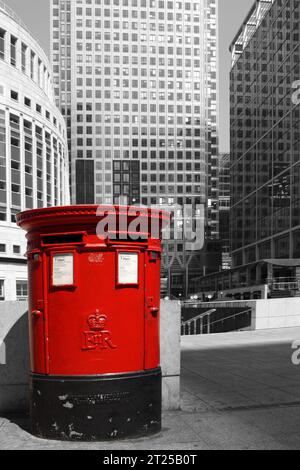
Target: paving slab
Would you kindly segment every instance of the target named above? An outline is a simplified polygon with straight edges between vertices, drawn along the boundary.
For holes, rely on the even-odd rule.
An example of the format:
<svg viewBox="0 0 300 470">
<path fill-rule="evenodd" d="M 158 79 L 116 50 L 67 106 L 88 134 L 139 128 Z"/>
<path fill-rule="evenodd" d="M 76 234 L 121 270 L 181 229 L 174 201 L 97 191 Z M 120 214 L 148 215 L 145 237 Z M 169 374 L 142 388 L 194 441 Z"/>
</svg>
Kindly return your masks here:
<svg viewBox="0 0 300 470">
<path fill-rule="evenodd" d="M 251 407 L 251 401 L 261 405 L 279 405 L 300 403 L 300 367 L 292 364 L 292 343 L 300 338 L 300 328 L 292 328 L 290 329 L 270 330 L 187 337 L 182 337 L 182 366 L 181 371 L 182 387 L 200 398 L 207 404 L 220 409 L 228 406 L 232 409 L 239 406 L 236 401 L 248 400 Z"/>
<path fill-rule="evenodd" d="M 29 419 L 25 416 L 0 417 L 0 449 L 51 450 L 61 449 L 86 450 L 173 450 L 192 451 L 226 449 L 265 449 L 269 450 L 290 449 L 300 449 L 300 366 L 292 365 L 292 343 L 300 338 L 300 328 L 233 333 L 206 336 L 186 337 L 182 338 L 181 381 L 181 410 L 177 412 L 168 412 L 163 414 L 163 429 L 159 434 L 147 438 L 100 443 L 60 442 L 37 439 L 29 433 Z"/>
</svg>

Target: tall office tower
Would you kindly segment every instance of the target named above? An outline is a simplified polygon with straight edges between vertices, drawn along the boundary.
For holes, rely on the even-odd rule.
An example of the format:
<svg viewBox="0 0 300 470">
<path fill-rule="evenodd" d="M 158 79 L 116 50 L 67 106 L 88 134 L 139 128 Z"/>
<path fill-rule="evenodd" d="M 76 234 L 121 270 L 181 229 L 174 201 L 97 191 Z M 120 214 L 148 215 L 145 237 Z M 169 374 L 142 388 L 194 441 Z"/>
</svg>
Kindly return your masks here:
<svg viewBox="0 0 300 470">
<path fill-rule="evenodd" d="M 0 300 L 11 300 L 22 299 L 27 296 L 27 263 L 24 254 L 26 250 L 26 241 L 24 233 L 15 223 L 15 215 L 22 210 L 68 204 L 69 198 L 67 144 L 66 127 L 63 117 L 55 105 L 51 68 L 44 51 L 15 13 L 2 2 L 0 2 Z"/>
<path fill-rule="evenodd" d="M 233 262 L 235 267 L 243 266 L 244 276 L 248 283 L 267 283 L 272 286 L 273 279 L 300 277 L 300 134 L 299 130 L 300 120 L 299 98 L 298 88 L 300 76 L 299 56 L 300 52 L 300 0 L 267 0 L 255 2 L 241 29 L 234 40 L 231 47 L 233 58 L 231 74 L 231 148 L 232 170 L 232 198 L 231 231 Z"/>
<path fill-rule="evenodd" d="M 218 199 L 217 195 L 218 137 L 217 0 L 191 0 L 185 1 L 147 0 L 52 0 L 51 10 L 52 36 L 52 61 L 57 102 L 66 118 L 71 156 L 72 199 L 74 203 L 114 203 L 121 200 L 125 203 L 168 206 L 175 212 L 174 206 L 193 205 L 193 216 L 197 218 L 196 205 L 204 204 L 206 213 L 206 234 L 209 239 L 218 239 Z M 185 240 L 167 242 L 163 263 L 165 275 L 168 279 L 168 290 L 180 295 L 187 292 L 189 276 L 201 273 L 203 263 L 198 253 L 186 251 Z"/>
<path fill-rule="evenodd" d="M 219 178 L 218 182 L 219 198 L 219 231 L 222 253 L 222 269 L 226 270 L 231 268 L 230 241 L 230 171 L 230 155 L 225 153 L 220 154 L 219 163 Z"/>
</svg>

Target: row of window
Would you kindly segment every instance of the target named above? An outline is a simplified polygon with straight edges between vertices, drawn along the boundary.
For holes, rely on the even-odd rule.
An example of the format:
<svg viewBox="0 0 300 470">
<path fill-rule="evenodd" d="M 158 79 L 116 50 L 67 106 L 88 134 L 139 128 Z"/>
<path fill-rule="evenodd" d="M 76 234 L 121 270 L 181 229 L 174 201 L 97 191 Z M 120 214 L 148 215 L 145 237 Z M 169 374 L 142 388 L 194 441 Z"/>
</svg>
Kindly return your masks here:
<svg viewBox="0 0 300 470">
<path fill-rule="evenodd" d="M 157 70 L 155 69 L 141 68 L 143 69 L 123 67 L 122 69 L 119 67 L 115 67 L 112 69 L 109 67 L 105 67 L 100 74 L 110 76 L 137 76 L 139 75 L 145 77 L 159 77 L 163 78 L 166 77 L 170 78 L 174 78 L 174 76 L 179 79 L 191 80 L 196 81 L 201 79 L 201 75 L 200 71 L 184 70 L 178 70 L 175 72 L 172 68 L 167 71 L 164 69 Z M 94 80 L 88 77 L 84 79 L 85 78 L 77 76 L 77 85 L 91 87 L 95 85 L 97 87 L 102 85 L 101 79 L 97 78 Z M 113 83 L 116 86 L 120 86 L 121 80 L 115 79 Z M 159 88 L 166 88 L 164 80 L 159 83 Z M 127 57 L 128 61 L 124 56 L 123 59 L 123 63 L 129 63 L 129 58 Z M 138 61 L 138 58 L 135 59 Z"/>
<path fill-rule="evenodd" d="M 199 36 L 198 38 L 193 38 L 199 40 L 194 44 L 200 44 L 200 26 L 188 24 L 184 25 L 177 23 L 178 24 L 170 23 L 148 23 L 144 22 L 140 23 L 136 22 L 122 22 L 122 28 L 126 30 L 127 29 L 140 30 L 144 31 L 148 30 L 158 32 L 169 32 L 184 33 L 188 35 L 192 33 Z M 97 45 L 96 41 L 101 41 L 102 38 L 105 41 L 111 41 L 112 38 L 115 41 L 119 41 L 121 36 L 119 32 L 114 32 L 106 31 L 102 33 L 101 29 L 94 32 L 86 28 L 93 27 L 92 20 L 87 20 L 84 27 L 77 21 L 76 27 L 77 25 L 76 38 L 78 39 L 95 40 L 88 45 L 91 51 L 94 44 Z M 59 40 L 56 44 L 63 46 L 71 46 L 70 37 L 69 40 L 61 42 Z M 54 41 L 60 39 L 58 30 L 53 30 L 53 37 Z M 183 38 L 190 37 L 179 34 L 177 36 L 180 42 L 182 42 Z M 122 16 L 126 13 L 128 17 L 128 12 L 124 11 Z"/>
<path fill-rule="evenodd" d="M 180 197 L 182 196 L 177 197 L 161 196 L 157 197 L 150 196 L 146 197 L 142 197 L 141 199 L 141 203 L 146 206 L 155 205 L 160 204 L 158 205 L 163 205 L 174 206 L 175 203 L 182 206 L 186 205 L 195 204 L 199 204 L 203 203 L 203 199 L 200 198 L 202 197 Z"/>
<path fill-rule="evenodd" d="M 182 206 L 184 205 L 199 204 L 203 204 L 204 200 L 204 196 L 192 196 L 190 195 L 186 197 L 182 196 L 164 196 L 160 195 L 159 197 L 151 195 L 151 196 L 144 197 L 140 198 L 140 203 L 145 206 L 158 205 L 167 205 L 173 207 L 175 203 Z M 96 195 L 95 199 L 97 204 L 109 204 L 116 203 L 116 204 L 120 203 L 120 200 L 116 198 L 114 201 L 114 198 L 105 194 L 104 196 L 100 195 L 101 193 Z"/>
<path fill-rule="evenodd" d="M 198 11 L 200 6 L 198 0 L 178 1 L 174 2 L 169 0 L 163 1 L 165 0 L 83 0 L 76 0 L 76 5 L 81 5 L 84 3 L 88 5 L 108 5 L 121 6 L 121 4 L 124 6 L 129 6 L 145 8 L 155 8 L 162 9 L 166 8 L 171 9 L 175 8 L 178 9 L 182 9 Z M 64 7 L 66 10 L 70 11 L 70 3 L 66 3 Z M 54 0 L 52 5 L 59 5 L 59 0 Z"/>
<path fill-rule="evenodd" d="M 138 136 L 140 133 L 143 137 L 148 135 L 155 136 L 159 135 L 162 136 L 176 136 L 176 134 L 178 138 L 186 137 L 187 139 L 188 137 L 192 138 L 191 134 L 184 132 L 179 128 L 176 129 L 172 128 L 172 129 L 164 127 L 158 129 L 156 128 L 141 128 L 139 131 L 139 128 L 119 127 L 110 128 L 108 127 L 103 128 L 103 133 L 101 126 L 96 126 L 95 128 L 91 126 L 86 126 L 85 128 L 82 126 L 77 126 L 76 131 L 77 135 L 89 134 L 93 134 L 95 129 L 96 135 L 106 134 L 104 135 L 131 135 Z M 198 132 L 192 133 L 197 137 L 201 136 L 200 129 L 197 129 Z M 151 146 L 157 146 L 151 140 Z M 143 147 L 148 145 L 143 143 Z"/>
<path fill-rule="evenodd" d="M 152 114 L 139 115 L 141 116 L 135 115 L 131 116 L 131 120 L 133 124 L 132 133 L 135 134 L 147 135 L 149 133 L 156 136 L 157 131 L 157 127 L 140 127 L 140 133 L 137 126 L 139 123 L 144 124 L 158 124 L 165 127 L 159 127 L 159 133 L 165 136 L 166 129 L 165 125 L 168 124 L 167 130 L 170 135 L 175 135 L 175 131 L 180 136 L 186 135 L 190 137 L 194 136 L 198 137 L 201 136 L 201 129 L 198 127 L 178 127 L 177 129 L 169 126 L 175 125 L 175 115 L 169 116 Z M 126 114 L 122 115 L 118 114 L 113 115 L 109 114 L 104 115 L 100 114 L 77 114 L 77 123 L 83 123 L 85 119 L 86 123 L 94 123 L 97 133 L 99 129 L 96 124 L 103 122 L 103 124 L 113 123 L 116 124 L 123 122 L 128 124 L 130 121 L 130 116 Z M 186 117 L 185 124 L 182 117 L 178 116 L 176 122 L 178 125 L 182 124 L 191 125 L 191 119 Z M 122 130 L 124 134 L 128 134 L 128 129 L 131 128 L 124 126 Z M 119 127 L 116 127 L 114 133 L 120 134 Z M 90 133 L 90 128 L 87 127 L 85 132 Z M 195 125 L 200 124 L 195 118 Z M 78 132 L 82 134 L 82 131 Z"/>
<path fill-rule="evenodd" d="M 158 174 L 142 174 L 142 181 L 143 183 L 148 182 L 152 183 L 155 182 L 168 182 L 172 183 L 176 181 L 179 183 L 201 183 L 205 184 L 204 177 L 204 176 L 199 174 L 195 175 L 191 174 L 176 174 L 178 175 L 172 174 L 166 175 L 162 174 L 156 175 Z M 115 178 L 115 182 L 121 182 L 116 180 Z M 127 175 L 123 175 L 124 177 Z M 129 181 L 125 181 L 123 182 L 127 182 Z"/>
<path fill-rule="evenodd" d="M 168 104 L 169 105 L 161 104 L 156 104 L 152 103 L 148 105 L 143 103 L 128 103 L 122 102 L 123 119 L 123 123 L 130 122 L 129 112 L 140 112 L 141 115 L 132 116 L 133 124 L 138 124 L 139 122 L 147 124 L 148 120 L 152 123 L 156 123 L 157 113 L 164 116 L 166 112 L 170 114 L 183 114 L 185 110 L 188 117 L 177 116 L 176 120 L 179 125 L 183 124 L 189 127 L 202 124 L 199 118 L 201 107 L 197 106 L 192 107 L 188 105 L 187 106 Z M 95 102 L 95 111 L 121 111 L 121 103 L 114 103 L 113 105 L 109 102 L 105 102 L 103 108 L 101 102 Z M 85 107 L 87 111 L 93 112 L 93 103 L 87 102 Z M 84 107 L 83 103 L 77 103 L 77 111 L 81 111 Z M 96 114 L 95 117 L 96 122 L 101 122 L 101 114 Z M 168 124 L 175 123 L 175 119 L 172 123 L 173 116 L 168 116 Z M 114 119 L 116 122 L 120 122 L 120 115 L 114 115 Z M 107 113 L 104 118 L 105 122 L 109 122 L 109 116 Z M 161 119 L 160 123 L 164 125 L 163 116 L 159 116 Z M 191 116 L 193 108 L 195 116 Z"/>
<path fill-rule="evenodd" d="M 133 138 L 131 142 L 130 139 L 123 139 L 123 140 L 116 138 L 113 139 L 109 138 L 105 139 L 95 138 L 87 138 L 85 139 L 81 138 L 77 138 L 77 146 L 80 147 L 103 147 L 101 146 L 110 147 L 113 145 L 115 147 L 119 147 L 123 144 L 124 147 L 139 147 L 166 148 L 181 149 L 186 148 L 190 149 L 195 148 L 202 148 L 204 143 L 200 140 L 187 140 L 182 139 L 177 141 L 173 139 L 158 139 L 160 140 L 152 139 L 151 140 L 145 139 L 141 139 L 141 141 Z"/>
<path fill-rule="evenodd" d="M 6 41 L 9 41 L 8 48 L 10 56 L 9 57 L 9 63 L 14 67 L 20 68 L 24 74 L 29 75 L 31 79 L 37 83 L 47 94 L 51 91 L 51 79 L 50 74 L 45 65 L 43 65 L 42 61 L 32 49 L 18 38 L 9 33 L 0 27 L 0 60 L 6 60 L 6 56 L 7 50 L 6 45 Z M 19 55 L 19 42 L 21 42 L 20 47 L 20 58 Z"/>
<path fill-rule="evenodd" d="M 151 182 L 151 183 L 160 181 L 158 182 L 162 183 L 167 182 L 172 183 L 176 181 L 182 183 L 201 183 L 205 184 L 205 178 L 204 174 L 195 174 L 197 175 L 189 174 L 172 174 L 167 175 L 163 174 L 142 174 L 141 177 L 143 183 Z M 140 177 L 139 173 L 135 174 L 127 173 L 119 173 L 115 172 L 113 176 L 114 183 L 134 183 L 140 181 Z M 96 173 L 96 182 L 102 182 L 105 178 L 105 182 L 111 182 L 112 178 L 112 174 L 107 174 L 103 175 L 102 173 Z"/>
<path fill-rule="evenodd" d="M 22 300 L 27 300 L 28 296 L 28 282 L 25 280 L 16 280 L 16 294 L 17 300 L 21 301 Z M 1 279 L 0 280 L 0 301 L 5 301 L 5 280 Z"/>
<path fill-rule="evenodd" d="M 161 114 L 170 113 L 174 113 L 175 109 L 179 114 L 183 114 L 183 108 L 180 104 L 175 108 L 174 104 L 170 105 L 161 104 L 157 105 L 153 103 L 149 105 L 145 104 L 131 103 L 131 110 L 138 113 L 139 109 L 141 113 L 148 114 L 153 114 L 157 113 Z M 84 109 L 89 112 L 92 112 L 94 107 L 95 111 L 102 111 L 102 103 L 96 102 L 93 107 L 93 102 L 85 102 L 87 103 L 77 102 L 77 111 L 83 111 Z M 176 119 L 178 124 L 185 124 L 185 126 L 191 127 L 194 125 L 200 125 L 201 122 L 198 116 L 189 116 L 185 118 L 180 116 Z M 130 103 L 123 103 L 122 108 L 124 113 L 130 113 Z M 136 121 L 141 120 L 141 122 L 146 122 L 147 116 L 141 115 L 139 119 L 136 115 Z M 111 109 L 110 103 L 105 103 L 105 108 Z M 101 122 L 99 117 L 97 117 L 98 122 Z M 116 105 L 120 106 L 119 102 L 114 104 Z M 197 111 L 195 114 L 199 114 Z M 129 121 L 123 121 L 128 123 Z"/>
<path fill-rule="evenodd" d="M 166 7 L 170 9 L 176 8 L 177 9 L 183 9 L 190 10 L 194 9 L 195 11 L 199 11 L 199 5 L 198 0 L 177 1 L 175 2 L 168 0 L 167 1 L 161 0 L 76 0 L 76 5 L 81 5 L 84 3 L 88 5 L 110 5 L 121 6 L 121 4 L 124 6 L 130 6 L 137 7 L 139 6 L 143 8 L 149 7 L 150 8 L 157 8 L 162 9 Z M 53 0 L 53 6 L 58 5 L 70 12 L 70 0 L 66 2 L 61 1 L 57 0 Z"/>
<path fill-rule="evenodd" d="M 156 41 L 166 43 L 189 44 L 200 45 L 200 37 L 195 38 L 191 38 L 191 36 L 172 35 L 150 34 L 147 42 L 151 43 Z M 103 46 L 99 41 L 99 43 L 95 42 L 86 42 L 85 47 L 82 42 L 76 44 L 76 51 L 82 51 L 84 50 L 89 51 L 108 51 L 112 50 L 109 43 L 105 42 Z M 118 33 L 114 33 L 113 37 L 113 41 L 119 41 L 121 40 L 126 42 L 130 40 L 130 37 L 128 33 L 123 33 L 122 36 Z M 53 49 L 58 51 L 61 46 L 62 45 L 58 42 L 53 42 Z M 141 42 L 145 42 L 147 40 L 147 36 L 143 34 L 140 34 Z M 138 25 L 131 24 L 131 28 L 138 30 Z M 77 32 L 77 39 L 80 39 L 80 36 Z M 126 29 L 128 29 L 130 25 L 126 25 Z M 134 33 L 130 36 L 133 37 Z"/>
<path fill-rule="evenodd" d="M 104 95 L 101 90 L 97 89 L 96 90 L 90 89 L 85 90 L 85 94 L 82 89 L 78 89 L 76 95 L 77 99 L 92 99 L 99 100 L 103 97 L 106 99 L 120 99 L 122 95 L 119 90 L 115 90 L 113 93 L 109 90 L 104 90 Z M 71 82 L 60 82 L 60 88 L 56 87 L 55 92 L 57 96 L 61 96 L 61 101 L 65 104 L 71 105 L 72 100 L 71 87 Z M 172 92 L 168 92 L 168 96 L 164 91 L 158 92 L 154 91 L 149 92 L 145 91 L 140 93 L 141 100 L 147 100 L 149 97 L 152 101 L 161 100 L 166 100 Z M 192 84 L 180 82 L 178 82 L 177 90 L 189 89 L 189 91 L 194 93 L 194 99 L 187 99 L 187 101 L 191 101 L 200 102 L 200 94 L 193 92 Z M 138 88 L 138 81 L 134 80 L 122 79 L 123 88 Z M 208 110 L 208 114 L 213 117 L 216 112 L 215 96 L 212 92 L 210 109 Z M 179 102 L 183 100 L 183 94 L 181 93 L 172 96 L 175 102 L 175 96 Z M 123 92 L 123 99 L 129 99 L 129 91 L 125 90 Z M 123 111 L 129 111 L 129 103 L 123 103 Z M 105 110 L 110 111 L 112 107 L 110 103 L 105 103 Z M 95 102 L 95 108 L 101 111 L 101 102 Z M 106 79 L 105 82 L 105 86 L 111 88 L 110 79 Z M 151 108 L 157 106 L 151 103 L 150 107 L 150 112 L 156 112 L 157 109 Z M 201 108 L 198 106 L 194 106 L 194 113 L 199 113 Z M 121 105 L 118 103 L 114 103 L 114 109 L 119 110 Z M 196 83 L 194 87 L 196 90 L 200 89 L 200 84 Z M 193 108 L 190 105 L 187 112 L 191 113 Z M 182 113 L 180 106 L 179 104 L 178 112 Z M 147 89 L 148 87 L 146 83 L 143 88 Z M 174 90 L 174 85 L 168 88 Z M 140 105 L 147 107 L 147 104 Z M 157 88 L 154 84 L 152 88 Z M 160 88 L 164 90 L 165 86 Z M 136 102 L 132 106 L 136 106 Z"/>
<path fill-rule="evenodd" d="M 5 120 L 2 118 L 3 127 L 0 138 L 0 221 L 6 221 L 8 216 L 12 222 L 15 222 L 15 213 L 20 210 L 22 202 L 22 190 L 25 197 L 24 202 L 25 208 L 30 209 L 36 205 L 42 208 L 44 204 L 51 205 L 60 203 L 64 198 L 63 185 L 58 182 L 63 180 L 63 174 L 65 170 L 63 163 L 63 144 L 41 127 L 36 125 L 29 121 L 24 119 L 22 128 L 20 124 L 20 117 L 14 114 L 10 113 L 9 117 L 10 135 L 8 139 L 5 130 Z M 4 143 L 8 140 L 10 143 L 10 154 L 11 158 L 10 163 L 10 187 L 6 179 L 6 168 L 7 164 L 6 157 L 6 147 Z M 10 191 L 10 196 L 11 216 L 7 215 L 8 196 L 7 191 Z M 42 170 L 44 165 L 43 160 L 44 151 L 46 152 L 45 172 Z M 21 183 L 21 175 L 23 171 L 25 174 L 23 189 Z M 20 160 L 22 150 L 24 153 L 24 164 Z M 36 179 L 36 189 L 34 189 L 34 176 Z M 44 191 L 44 180 L 46 180 L 46 191 Z M 4 111 L 0 111 L 0 116 L 4 116 Z M 21 136 L 25 137 L 22 143 Z M 35 196 L 38 199 L 34 201 Z"/>
<path fill-rule="evenodd" d="M 190 116 L 185 118 L 184 124 L 192 127 L 192 121 L 199 119 L 196 117 L 192 117 L 191 115 L 199 115 L 201 111 L 201 107 L 197 105 L 192 106 L 190 105 L 186 105 L 184 106 L 180 104 L 175 105 L 171 104 L 167 106 L 164 104 L 159 104 L 151 103 L 150 105 L 142 103 L 119 103 L 117 102 L 113 103 L 109 102 L 105 102 L 102 110 L 102 103 L 96 102 L 95 107 L 97 111 L 121 111 L 121 104 L 122 104 L 122 111 L 125 113 L 133 112 L 150 113 L 155 113 L 164 114 L 167 112 L 171 114 L 186 114 Z M 93 96 L 93 91 L 86 91 L 86 98 L 90 100 Z M 77 98 L 83 99 L 83 94 L 82 90 L 77 90 Z M 142 116 L 141 119 L 146 119 L 146 116 Z M 178 122 L 178 124 L 182 124 L 183 120 Z M 95 94 L 99 93 L 97 90 Z"/>
<path fill-rule="evenodd" d="M 103 60 L 101 55 L 95 55 L 95 64 L 102 64 L 100 63 L 108 64 L 112 63 L 121 64 L 120 50 L 125 54 L 141 54 L 140 58 L 142 65 L 147 65 L 147 55 L 150 54 L 150 65 L 158 63 L 162 67 L 167 66 L 172 67 L 175 65 L 180 68 L 185 67 L 194 67 L 195 69 L 199 69 L 201 65 L 199 59 L 193 58 L 182 58 L 183 52 L 182 48 L 179 49 L 180 54 L 176 54 L 176 60 L 174 59 L 173 54 L 167 48 L 163 47 L 150 46 L 149 48 L 145 45 L 138 46 L 133 44 L 134 45 L 123 44 L 122 49 L 118 44 L 114 44 L 112 53 L 113 52 L 119 55 L 104 55 Z M 86 74 L 101 74 L 101 68 L 85 65 L 85 68 L 81 65 L 76 68 L 77 73 L 82 74 L 85 69 Z M 60 59 L 60 55 L 54 52 L 53 57 L 54 65 L 52 70 L 56 73 L 60 72 L 57 63 Z M 62 74 L 67 73 L 68 75 L 68 79 L 70 79 L 70 70 L 66 72 L 66 68 L 70 69 L 70 63 L 64 64 L 62 62 Z M 122 55 L 122 59 L 123 63 L 129 63 L 129 56 L 125 55 Z M 165 56 L 167 52 L 172 57 L 158 57 L 156 62 L 156 55 Z M 137 59 L 132 56 L 132 61 L 137 63 Z M 61 47 L 61 55 L 64 55 L 64 51 Z M 212 76 L 214 76 L 214 70 L 212 70 Z"/>
<path fill-rule="evenodd" d="M 149 159 L 154 160 L 158 159 L 163 160 L 167 159 L 172 160 L 176 159 L 177 160 L 203 160 L 203 155 L 198 151 L 185 151 L 184 153 L 181 151 L 174 152 L 173 150 L 168 152 L 161 150 L 159 152 L 155 151 L 151 151 L 149 152 L 144 150 L 140 151 L 134 149 L 131 154 L 133 159 L 138 160 L 140 159 L 145 160 Z M 100 159 L 104 158 L 110 160 L 112 157 L 117 158 L 122 158 L 120 157 L 129 158 L 129 150 L 124 150 L 121 155 L 121 149 L 114 149 L 113 151 L 110 149 L 101 150 L 99 149 L 94 150 L 89 150 L 77 149 L 77 158 L 83 159 L 84 158 L 93 158 Z M 102 168 L 102 161 L 96 161 L 96 168 L 100 171 Z M 105 161 L 105 170 L 111 170 L 111 165 L 109 161 Z M 195 163 L 195 170 L 200 172 L 200 163 Z M 189 162 L 186 165 L 187 170 L 189 167 Z"/>
<path fill-rule="evenodd" d="M 19 245 L 13 245 L 13 254 L 17 255 L 21 255 L 21 246 Z M 0 254 L 6 254 L 7 252 L 7 245 L 2 243 L 0 245 Z"/>
<path fill-rule="evenodd" d="M 165 50 L 164 55 L 167 54 L 174 57 L 174 55 L 179 56 L 187 56 L 200 57 L 201 53 L 200 48 L 183 47 L 167 47 L 163 49 Z M 102 56 L 99 54 L 84 54 L 77 54 L 77 63 L 85 62 L 88 63 L 92 63 L 93 61 L 97 64 L 102 63 Z M 104 46 L 104 52 L 118 52 L 129 53 L 129 45 L 125 45 L 121 48 L 117 43 L 112 48 L 110 43 L 106 43 Z M 137 34 L 132 34 L 130 39 L 128 38 L 123 40 L 135 42 L 149 42 L 149 41 L 146 35 L 142 35 L 139 39 Z M 164 36 L 160 37 L 153 36 L 153 38 L 149 38 L 151 42 L 155 43 L 160 42 L 166 43 Z M 53 59 L 55 62 L 59 60 L 56 54 Z"/>
<path fill-rule="evenodd" d="M 192 15 L 190 14 L 186 14 L 169 12 L 165 14 L 165 12 L 161 12 L 141 10 L 131 10 L 131 18 L 139 18 L 143 20 L 150 19 L 150 20 L 169 21 L 177 21 L 182 22 L 183 20 L 187 23 L 195 22 L 200 23 L 200 16 L 197 14 Z M 91 8 L 90 10 L 85 12 L 85 16 L 89 17 L 94 16 L 109 18 L 112 16 L 115 18 L 120 18 L 120 10 L 116 10 L 104 9 L 102 13 L 100 8 L 92 12 Z M 76 15 L 78 21 L 79 17 L 84 17 L 84 12 L 79 8 L 77 8 Z M 109 29 L 111 22 L 107 20 L 103 21 L 104 28 Z M 101 28 L 101 21 L 96 19 L 95 24 L 95 28 Z M 60 20 L 54 19 L 53 22 L 53 27 L 57 28 Z M 123 10 L 124 15 L 122 16 L 128 18 L 129 16 L 127 12 Z M 114 21 L 114 27 L 116 27 L 115 23 L 119 25 L 119 21 Z"/>
<path fill-rule="evenodd" d="M 203 185 L 199 186 L 184 185 L 168 186 L 156 186 L 141 186 L 141 190 L 142 194 L 149 194 L 147 193 L 155 194 L 159 193 L 165 195 L 163 194 L 178 195 L 176 194 L 187 195 L 201 194 L 204 196 L 205 192 L 205 188 Z M 110 186 L 112 185 L 105 185 L 104 188 L 100 185 L 96 185 L 96 195 L 107 194 L 111 194 L 114 190 L 114 194 L 121 195 L 120 186 L 118 185 Z M 122 185 L 122 195 L 128 195 L 131 193 L 132 189 L 130 185 Z M 138 185 L 137 190 L 138 194 L 140 190 Z"/>
<path fill-rule="evenodd" d="M 11 90 L 10 93 L 10 98 L 14 101 L 19 102 L 20 100 L 19 94 L 16 90 Z M 24 105 L 29 108 L 31 109 L 32 107 L 32 100 L 24 95 Z M 37 112 L 42 115 L 42 107 L 40 104 L 36 103 L 35 108 L 36 112 Z M 51 119 L 51 115 L 49 111 L 45 109 L 45 115 L 46 119 L 50 121 Z M 56 128 L 57 126 L 57 120 L 55 116 L 53 116 L 53 123 Z M 61 126 L 59 123 L 59 131 L 61 131 Z"/>
</svg>

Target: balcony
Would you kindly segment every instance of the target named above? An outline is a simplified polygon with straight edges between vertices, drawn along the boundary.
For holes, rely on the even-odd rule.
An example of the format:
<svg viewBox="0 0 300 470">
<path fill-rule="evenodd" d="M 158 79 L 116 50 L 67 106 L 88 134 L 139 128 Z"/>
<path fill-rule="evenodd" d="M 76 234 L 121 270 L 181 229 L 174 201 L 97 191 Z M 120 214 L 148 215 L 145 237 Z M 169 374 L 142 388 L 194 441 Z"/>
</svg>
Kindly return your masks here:
<svg viewBox="0 0 300 470">
<path fill-rule="evenodd" d="M 267 280 L 269 289 L 272 297 L 287 296 L 285 297 L 294 296 L 300 296 L 300 279 L 289 277 L 278 277 L 280 278 L 269 279 Z"/>
</svg>

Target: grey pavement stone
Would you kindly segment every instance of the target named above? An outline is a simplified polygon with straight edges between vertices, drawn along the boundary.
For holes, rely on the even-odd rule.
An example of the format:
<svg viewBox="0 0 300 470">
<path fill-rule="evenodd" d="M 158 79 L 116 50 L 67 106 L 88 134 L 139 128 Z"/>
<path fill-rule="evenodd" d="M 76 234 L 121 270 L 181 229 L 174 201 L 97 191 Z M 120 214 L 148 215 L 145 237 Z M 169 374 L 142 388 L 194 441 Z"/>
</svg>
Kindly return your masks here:
<svg viewBox="0 0 300 470">
<path fill-rule="evenodd" d="M 181 411 L 164 413 L 162 433 L 148 438 L 101 443 L 91 443 L 44 441 L 31 436 L 28 432 L 28 417 L 0 418 L 0 449 L 45 449 L 138 450 L 186 450 L 229 449 L 300 449 L 300 367 L 293 366 L 291 362 L 291 344 L 296 339 L 300 339 L 300 328 L 273 330 L 182 338 L 181 385 Z"/>
<path fill-rule="evenodd" d="M 190 426 L 182 417 L 183 412 L 164 413 L 163 428 L 159 434 L 146 438 L 113 442 L 91 443 L 47 441 L 33 437 L 25 430 L 21 428 L 28 425 L 28 419 L 19 420 L 18 418 L 12 419 L 1 419 L 2 427 L 0 427 L 0 450 L 11 449 L 22 449 L 26 450 L 37 449 L 69 449 L 112 450 L 116 449 L 121 450 L 150 449 L 208 449 L 203 440 L 196 435 Z"/>
</svg>

